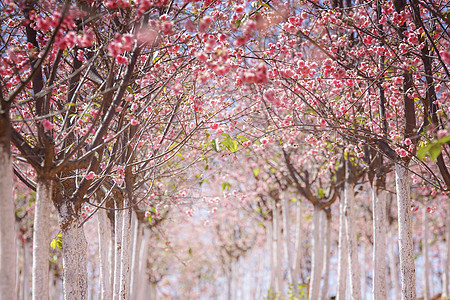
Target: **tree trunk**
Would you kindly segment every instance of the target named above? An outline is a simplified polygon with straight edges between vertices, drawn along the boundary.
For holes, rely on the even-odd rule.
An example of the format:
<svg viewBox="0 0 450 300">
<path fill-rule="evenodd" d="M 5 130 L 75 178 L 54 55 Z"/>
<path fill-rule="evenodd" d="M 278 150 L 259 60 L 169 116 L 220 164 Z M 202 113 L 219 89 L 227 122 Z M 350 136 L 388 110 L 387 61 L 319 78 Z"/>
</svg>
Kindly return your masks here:
<svg viewBox="0 0 450 300">
<path fill-rule="evenodd" d="M 426 210 L 424 208 L 423 213 L 423 225 L 423 247 L 424 265 L 423 269 L 424 279 L 424 300 L 429 300 L 430 298 L 430 294 L 429 271 L 430 267 L 429 254 L 429 248 L 428 241 L 429 237 L 428 218 Z"/>
<path fill-rule="evenodd" d="M 139 267 L 140 250 L 142 246 L 142 240 L 143 236 L 142 227 L 138 219 L 137 218 L 136 213 L 133 213 L 132 217 L 134 220 L 133 225 L 134 223 L 133 230 L 133 239 L 132 262 L 130 286 L 131 288 L 130 299 L 136 299 L 138 285 Z"/>
<path fill-rule="evenodd" d="M 139 254 L 139 271 L 137 290 L 137 295 L 136 299 L 140 300 L 145 298 L 144 291 L 145 293 L 145 286 L 148 282 L 146 274 L 147 268 L 147 255 L 148 247 L 149 231 L 144 228 L 143 229 L 143 236 L 141 244 L 141 246 Z"/>
<path fill-rule="evenodd" d="M 100 269 L 100 299 L 105 300 L 110 300 L 112 297 L 112 292 L 110 278 L 110 272 L 109 255 L 111 244 L 111 225 L 104 209 L 98 209 L 97 213 L 99 243 Z"/>
<path fill-rule="evenodd" d="M 122 242 L 123 212 L 119 209 L 123 206 L 116 200 L 116 209 L 114 214 L 115 216 L 114 221 L 115 219 L 115 228 L 114 233 L 115 239 L 114 237 L 115 242 L 114 249 L 115 249 L 114 254 L 114 273 L 113 300 L 118 300 L 120 293 L 120 282 L 121 262 Z"/>
<path fill-rule="evenodd" d="M 446 221 L 446 237 L 445 241 L 446 241 L 445 245 L 446 253 L 444 260 L 444 268 L 442 278 L 443 289 L 442 290 L 442 296 L 443 298 L 450 297 L 449 286 L 450 282 L 449 278 L 450 254 L 450 197 L 447 202 Z"/>
<path fill-rule="evenodd" d="M 130 254 L 131 250 L 131 243 L 132 213 L 132 208 L 123 210 L 122 239 L 121 263 L 120 278 L 120 299 L 124 300 L 129 299 L 130 294 L 130 266 L 131 258 Z M 131 201 L 128 201 L 124 204 L 127 206 L 131 206 Z"/>
<path fill-rule="evenodd" d="M 331 251 L 330 230 L 331 232 L 331 221 L 328 217 L 326 212 L 322 209 L 321 218 L 321 225 L 323 232 L 322 237 L 323 235 L 323 243 L 324 255 L 323 260 L 322 281 L 322 285 L 320 291 L 320 295 L 319 299 L 329 299 L 328 293 L 329 287 L 329 279 Z"/>
<path fill-rule="evenodd" d="M 60 208 L 60 214 L 62 234 L 63 254 L 63 280 L 64 300 L 86 300 L 88 295 L 87 291 L 88 287 L 87 280 L 87 242 L 84 233 L 84 229 L 81 225 L 81 220 L 76 214 L 71 202 L 67 201 L 63 201 Z"/>
<path fill-rule="evenodd" d="M 398 224 L 399 246 L 400 267 L 401 287 L 401 298 L 404 300 L 409 300 L 416 299 L 415 280 L 415 269 L 414 254 L 412 234 L 411 207 L 409 173 L 407 169 L 396 163 L 395 169 L 396 179 L 396 186 L 398 209 Z"/>
<path fill-rule="evenodd" d="M 312 264 L 311 270 L 311 274 L 309 295 L 309 299 L 312 300 L 319 299 L 319 294 L 321 278 L 321 274 L 323 261 L 323 245 L 321 242 L 320 225 L 321 211 L 319 207 L 315 205 L 313 213 L 313 243 L 311 264 Z"/>
<path fill-rule="evenodd" d="M 13 171 L 10 151 L 11 137 L 9 113 L 9 109 L 10 103 L 4 101 L 2 96 L 0 102 L 0 174 L 1 178 L 0 183 L 0 203 L 1 207 L 0 212 L 0 298 L 5 300 L 17 298 L 16 291 L 16 258 L 17 252 L 15 222 L 15 212 L 13 190 L 14 185 L 13 180 Z"/>
<path fill-rule="evenodd" d="M 295 246 L 295 257 L 294 261 L 295 263 L 293 273 L 293 279 L 295 287 L 294 291 L 298 289 L 297 288 L 300 276 L 300 272 L 302 253 L 302 236 L 303 231 L 302 226 L 302 211 L 301 204 L 298 200 L 297 209 L 297 218 L 296 216 L 297 224 L 297 228 Z"/>
<path fill-rule="evenodd" d="M 390 276 L 394 291 L 394 299 L 400 299 L 400 288 L 398 276 L 399 272 L 398 271 L 398 267 L 397 257 L 395 253 L 394 252 L 394 246 L 396 242 L 396 241 L 392 235 L 392 232 L 388 231 L 388 241 L 389 239 L 388 248 L 388 252 L 390 268 Z"/>
<path fill-rule="evenodd" d="M 281 244 L 280 237 L 281 239 L 280 216 L 280 209 L 275 201 L 273 203 L 273 232 L 272 230 L 273 238 L 274 257 L 275 279 L 275 293 L 280 295 L 281 298 L 283 294 L 283 288 L 282 283 L 283 281 L 281 271 L 282 262 L 281 259 L 282 255 L 281 250 Z"/>
<path fill-rule="evenodd" d="M 24 242 L 26 243 L 23 243 L 23 264 L 21 278 L 21 283 L 20 294 L 19 299 L 24 300 L 28 300 L 30 295 L 29 282 L 30 284 L 30 275 L 29 271 L 30 267 L 30 246 L 28 242 Z"/>
<path fill-rule="evenodd" d="M 283 227 L 285 250 L 285 259 L 287 267 L 287 275 L 288 283 L 292 288 L 294 292 L 295 290 L 295 285 L 293 279 L 293 268 L 291 250 L 290 244 L 291 238 L 290 231 L 289 208 L 289 203 L 290 201 L 285 197 L 282 201 L 282 209 L 283 223 Z"/>
<path fill-rule="evenodd" d="M 37 184 L 34 221 L 33 230 L 33 255 L 32 278 L 32 296 L 34 300 L 49 299 L 49 294 L 48 284 L 49 282 L 49 247 L 51 239 L 50 232 L 50 219 L 53 184 L 53 180 L 42 178 L 38 178 Z"/>
<path fill-rule="evenodd" d="M 267 241 L 269 250 L 270 258 L 270 276 L 269 287 L 269 291 L 274 292 L 275 292 L 275 279 L 276 281 L 275 274 L 275 258 L 274 260 L 275 255 L 273 237 L 273 217 L 272 219 L 268 224 L 266 227 L 267 233 Z"/>
<path fill-rule="evenodd" d="M 345 197 L 345 206 L 344 210 L 345 220 L 345 224 L 347 236 L 349 270 L 350 282 L 350 292 L 352 300 L 357 300 L 361 299 L 361 281 L 360 268 L 358 258 L 358 247 L 356 237 L 354 221 L 354 184 L 350 183 L 346 180 L 344 189 Z"/>
<path fill-rule="evenodd" d="M 347 241 L 347 236 L 345 222 L 345 197 L 341 197 L 339 204 L 339 231 L 338 254 L 338 269 L 337 296 L 337 300 L 345 300 L 346 298 L 347 273 L 348 267 Z"/>
<path fill-rule="evenodd" d="M 373 270 L 374 270 L 372 290 L 374 300 L 385 300 L 387 296 L 386 283 L 386 232 L 385 223 L 386 203 L 384 193 L 379 191 L 376 185 L 376 180 L 375 177 L 372 186 L 373 224 L 374 243 L 373 250 Z"/>
</svg>

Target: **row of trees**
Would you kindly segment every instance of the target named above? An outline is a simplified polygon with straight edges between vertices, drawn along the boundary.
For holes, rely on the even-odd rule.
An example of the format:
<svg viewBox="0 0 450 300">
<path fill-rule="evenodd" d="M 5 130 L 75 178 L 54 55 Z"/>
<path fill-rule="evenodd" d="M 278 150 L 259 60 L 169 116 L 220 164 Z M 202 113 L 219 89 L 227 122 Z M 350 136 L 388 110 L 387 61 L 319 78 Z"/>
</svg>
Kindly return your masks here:
<svg viewBox="0 0 450 300">
<path fill-rule="evenodd" d="M 427 205 L 429 213 L 446 200 L 446 224 L 445 251 L 442 293 L 448 297 L 449 236 L 448 189 L 450 185 L 449 158 L 449 23 L 447 3 L 428 1 L 340 1 L 270 2 L 226 1 L 31 1 L 1 2 L 1 34 L 0 149 L 1 241 L 0 295 L 6 299 L 17 299 L 17 274 L 22 278 L 22 295 L 28 294 L 25 258 L 32 261 L 32 298 L 49 299 L 49 246 L 62 248 L 64 299 L 84 299 L 88 297 L 88 244 L 83 227 L 94 215 L 98 222 L 100 263 L 98 269 L 102 299 L 133 299 L 144 293 L 140 278 L 154 262 L 163 261 L 163 253 L 147 265 L 149 240 L 174 226 L 170 219 L 183 224 L 201 207 L 201 197 L 185 197 L 196 193 L 198 183 L 203 193 L 214 191 L 217 184 L 225 191 L 235 186 L 247 197 L 208 207 L 225 211 L 221 223 L 211 227 L 215 229 L 218 260 L 222 262 L 230 300 L 237 284 L 233 267 L 256 245 L 264 245 L 263 231 L 270 250 L 271 274 L 268 289 L 274 295 L 286 295 L 284 271 L 293 296 L 303 293 L 296 283 L 308 284 L 309 299 L 326 298 L 330 273 L 332 216 L 339 214 L 337 297 L 361 298 L 358 236 L 354 208 L 356 187 L 370 188 L 372 201 L 373 293 L 377 299 L 387 299 L 385 260 L 386 241 L 397 237 L 402 299 L 416 299 L 412 209 L 410 176 L 416 179 L 414 195 L 435 201 Z M 304 268 L 303 204 L 296 207 L 296 222 L 292 222 L 290 197 L 312 206 L 311 268 Z M 31 230 L 32 253 L 22 246 L 22 268 L 17 265 L 17 234 L 13 229 L 20 220 L 22 234 Z M 386 212 L 391 193 L 396 195 L 397 224 Z M 153 284 L 165 268 L 160 265 L 149 269 Z M 13 180 L 24 186 L 14 195 Z M 20 207 L 29 201 L 35 202 L 32 210 Z M 51 230 L 57 216 L 59 226 L 56 234 Z M 346 292 L 346 277 L 350 280 L 350 291 Z M 424 220 L 424 240 L 429 230 Z"/>
</svg>

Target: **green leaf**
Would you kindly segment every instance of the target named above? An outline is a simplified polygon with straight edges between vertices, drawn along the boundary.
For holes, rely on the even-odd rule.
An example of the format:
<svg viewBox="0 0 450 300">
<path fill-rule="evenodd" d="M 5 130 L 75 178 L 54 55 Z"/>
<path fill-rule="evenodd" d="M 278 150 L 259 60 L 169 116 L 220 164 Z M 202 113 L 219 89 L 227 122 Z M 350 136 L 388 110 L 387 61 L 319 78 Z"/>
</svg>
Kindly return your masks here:
<svg viewBox="0 0 450 300">
<path fill-rule="evenodd" d="M 62 245 L 62 240 L 58 239 L 57 241 L 56 239 L 56 245 L 58 248 L 62 250 L 63 244 Z"/>
<path fill-rule="evenodd" d="M 442 150 L 441 144 L 439 143 L 434 143 L 429 150 L 430 156 L 432 160 L 436 159 L 440 154 Z"/>
<path fill-rule="evenodd" d="M 212 143 L 212 147 L 214 151 L 218 152 L 220 151 L 219 142 L 217 138 L 215 139 L 213 139 Z"/>
<path fill-rule="evenodd" d="M 55 250 L 56 244 L 56 239 L 53 239 L 50 244 L 50 247 L 54 250 Z"/>
<path fill-rule="evenodd" d="M 225 182 L 223 183 L 222 184 L 222 190 L 225 191 L 227 189 L 229 192 L 231 185 L 229 182 Z"/>
<path fill-rule="evenodd" d="M 261 170 L 260 168 L 256 168 L 252 170 L 255 177 L 257 177 Z"/>
<path fill-rule="evenodd" d="M 181 153 L 177 153 L 176 156 L 181 157 L 179 158 L 184 159 L 183 155 Z"/>
<path fill-rule="evenodd" d="M 152 223 L 152 219 L 151 214 L 148 218 L 148 220 L 151 224 Z"/>
<path fill-rule="evenodd" d="M 129 93 L 134 94 L 135 93 L 133 89 L 132 90 L 131 86 L 127 86 L 126 89 Z"/>
<path fill-rule="evenodd" d="M 188 251 L 189 254 L 192 255 L 192 248 L 189 248 Z"/>
<path fill-rule="evenodd" d="M 324 191 L 322 188 L 319 188 L 318 191 L 318 198 L 320 199 L 324 197 L 325 196 Z"/>
</svg>

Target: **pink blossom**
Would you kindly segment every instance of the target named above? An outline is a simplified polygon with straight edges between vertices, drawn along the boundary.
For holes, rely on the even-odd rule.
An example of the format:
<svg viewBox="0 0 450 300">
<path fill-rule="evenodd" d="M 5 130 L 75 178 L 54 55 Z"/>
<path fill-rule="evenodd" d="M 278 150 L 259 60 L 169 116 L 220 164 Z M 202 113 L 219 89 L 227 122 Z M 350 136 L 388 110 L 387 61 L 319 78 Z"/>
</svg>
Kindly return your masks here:
<svg viewBox="0 0 450 300">
<path fill-rule="evenodd" d="M 128 64 L 128 58 L 125 57 L 121 55 L 118 55 L 116 58 L 116 60 L 118 64 L 122 64 L 124 65 Z"/>
<path fill-rule="evenodd" d="M 130 120 L 131 125 L 134 126 L 138 125 L 139 123 L 139 121 L 133 118 Z"/>
<path fill-rule="evenodd" d="M 85 177 L 86 180 L 91 180 L 97 175 L 92 171 L 90 171 Z"/>
<path fill-rule="evenodd" d="M 205 16 L 199 23 L 199 32 L 202 33 L 206 32 L 207 30 L 210 26 L 212 22 L 212 18 L 209 16 Z"/>
<path fill-rule="evenodd" d="M 145 211 L 145 217 L 147 218 L 152 215 L 151 214 L 149 211 Z"/>
<path fill-rule="evenodd" d="M 219 128 L 219 125 L 216 123 L 214 123 L 210 125 L 210 128 L 215 130 Z"/>
<path fill-rule="evenodd" d="M 41 123 L 42 125 L 46 131 L 51 130 L 54 128 L 54 124 L 53 124 L 49 121 L 46 119 L 42 120 Z"/>
</svg>

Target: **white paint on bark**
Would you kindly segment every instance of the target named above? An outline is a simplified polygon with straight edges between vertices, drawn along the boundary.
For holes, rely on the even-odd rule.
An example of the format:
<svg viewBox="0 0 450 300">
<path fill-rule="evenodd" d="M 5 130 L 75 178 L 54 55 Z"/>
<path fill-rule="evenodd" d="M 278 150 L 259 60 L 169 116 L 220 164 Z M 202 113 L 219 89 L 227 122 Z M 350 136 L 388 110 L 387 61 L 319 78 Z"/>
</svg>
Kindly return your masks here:
<svg viewBox="0 0 450 300">
<path fill-rule="evenodd" d="M 130 287 L 130 272 L 131 254 L 130 256 L 131 248 L 131 238 L 132 234 L 131 230 L 132 226 L 132 209 L 123 209 L 122 240 L 121 262 L 120 279 L 120 299 L 125 300 L 129 299 Z M 132 202 L 127 201 L 125 206 L 130 206 Z"/>
<path fill-rule="evenodd" d="M 123 215 L 122 210 L 119 209 L 123 206 L 117 200 L 115 207 L 116 209 L 114 214 L 115 216 L 114 220 L 115 222 L 114 239 L 115 243 L 114 248 L 114 273 L 113 300 L 118 300 L 120 295 L 120 279 L 121 265 L 122 239 Z"/>
<path fill-rule="evenodd" d="M 289 199 L 285 197 L 282 201 L 282 205 L 283 227 L 284 238 L 285 258 L 285 263 L 287 267 L 287 277 L 289 286 L 291 286 L 296 291 L 293 279 L 293 269 L 291 249 L 290 243 L 291 241 L 290 227 L 289 208 Z"/>
<path fill-rule="evenodd" d="M 302 239 L 303 235 L 302 222 L 302 209 L 301 204 L 298 200 L 297 202 L 296 215 L 296 229 L 297 233 L 296 231 L 295 250 L 295 256 L 294 261 L 295 263 L 293 273 L 293 279 L 297 286 L 300 276 L 300 272 L 302 253 Z"/>
<path fill-rule="evenodd" d="M 386 195 L 381 191 L 377 190 L 376 183 L 376 178 L 374 178 L 372 185 L 372 201 L 373 223 L 374 246 L 373 247 L 373 267 L 374 273 L 373 277 L 372 292 L 374 300 L 385 300 L 387 296 L 386 281 L 386 230 L 385 226 L 386 222 L 385 218 L 386 210 L 386 203 L 384 195 Z"/>
<path fill-rule="evenodd" d="M 0 174 L 1 178 L 0 183 L 0 199 L 1 203 L 0 216 L 0 299 L 17 299 L 16 290 L 16 257 L 17 253 L 16 246 L 15 213 L 13 191 L 13 171 L 9 149 L 9 145 L 5 145 L 0 142 Z"/>
<path fill-rule="evenodd" d="M 52 199 L 53 180 L 38 178 L 36 189 L 36 194 L 35 211 L 33 227 L 33 254 L 32 277 L 32 299 L 34 300 L 49 299 L 49 290 L 48 286 L 49 280 L 49 247 L 51 239 L 50 232 L 50 218 Z"/>
<path fill-rule="evenodd" d="M 111 225 L 109 220 L 107 217 L 106 210 L 100 208 L 97 212 L 98 229 L 99 241 L 100 271 L 100 296 L 102 300 L 108 300 L 112 298 L 112 286 L 110 280 L 110 262 L 109 258 L 111 238 Z"/>
<path fill-rule="evenodd" d="M 443 286 L 442 293 L 443 298 L 448 297 L 450 297 L 450 287 L 449 289 L 450 282 L 449 278 L 450 278 L 449 270 L 450 262 L 450 197 L 449 197 L 447 202 L 446 221 L 446 232 L 445 236 L 446 236 L 445 250 L 446 252 L 444 260 L 444 268 L 442 278 L 442 282 Z"/>
<path fill-rule="evenodd" d="M 423 248 L 424 264 L 423 268 L 424 284 L 424 300 L 429 300 L 430 298 L 430 284 L 429 277 L 430 279 L 429 269 L 431 268 L 430 264 L 429 255 L 429 243 L 428 245 L 429 235 L 428 216 L 426 211 L 427 210 L 423 209 L 422 221 L 423 231 Z"/>
<path fill-rule="evenodd" d="M 136 299 L 138 283 L 139 269 L 139 263 L 140 251 L 142 244 L 143 233 L 141 224 L 137 218 L 136 213 L 133 213 L 132 218 L 134 219 L 133 226 L 133 236 L 132 257 L 130 286 L 131 288 L 130 295 L 131 299 Z"/>
<path fill-rule="evenodd" d="M 392 283 L 393 289 L 394 299 L 400 299 L 401 295 L 400 290 L 399 280 L 398 261 L 397 256 L 394 251 L 394 247 L 396 243 L 396 239 L 394 239 L 394 237 L 391 231 L 388 231 L 388 241 L 389 239 L 388 248 L 389 263 L 390 273 L 390 278 Z"/>
<path fill-rule="evenodd" d="M 312 265 L 311 270 L 311 277 L 309 287 L 309 299 L 312 300 L 319 299 L 319 294 L 321 278 L 322 267 L 323 261 L 323 244 L 321 243 L 320 224 L 320 218 L 321 212 L 318 206 L 315 206 L 313 212 L 313 240 L 312 257 L 311 261 Z"/>
<path fill-rule="evenodd" d="M 361 277 L 358 256 L 357 233 L 353 230 L 355 229 L 354 218 L 354 184 L 349 183 L 346 179 L 344 188 L 345 198 L 346 198 L 345 203 L 344 213 L 345 217 L 345 224 L 347 236 L 349 270 L 350 286 L 350 294 L 352 299 L 357 300 L 361 299 Z"/>
<path fill-rule="evenodd" d="M 143 229 L 143 234 L 139 256 L 139 269 L 138 274 L 139 274 L 138 278 L 137 295 L 136 299 L 140 300 L 141 299 L 145 299 L 145 287 L 148 282 L 146 273 L 147 269 L 147 255 L 149 239 L 149 231 L 144 228 Z"/>
<path fill-rule="evenodd" d="M 321 216 L 321 227 L 323 231 L 322 236 L 324 253 L 323 258 L 322 281 L 320 292 L 320 296 L 319 299 L 329 299 L 328 293 L 329 287 L 329 275 L 330 269 L 331 247 L 330 235 L 331 227 L 331 223 L 327 216 L 326 212 L 322 209 Z"/>
<path fill-rule="evenodd" d="M 340 198 L 339 207 L 339 230 L 338 253 L 338 261 L 337 296 L 337 300 L 345 300 L 346 298 L 347 273 L 348 267 L 347 239 L 347 237 L 345 222 L 345 196 Z"/>
<path fill-rule="evenodd" d="M 64 208 L 59 210 L 64 221 L 62 224 L 63 261 L 63 280 L 64 300 L 83 300 L 87 299 L 87 291 L 88 287 L 87 280 L 87 242 L 84 234 L 84 230 L 82 226 L 80 228 L 81 220 L 75 216 L 69 215 L 65 215 L 65 212 L 73 211 L 73 209 L 68 210 Z M 61 205 L 70 205 L 69 203 L 65 202 Z"/>
<path fill-rule="evenodd" d="M 400 266 L 401 288 L 401 300 L 416 300 L 415 272 L 414 251 L 413 244 L 412 231 L 411 208 L 409 173 L 407 169 L 398 164 L 395 165 L 397 201 L 398 209 L 398 226 L 399 248 Z"/>
</svg>

